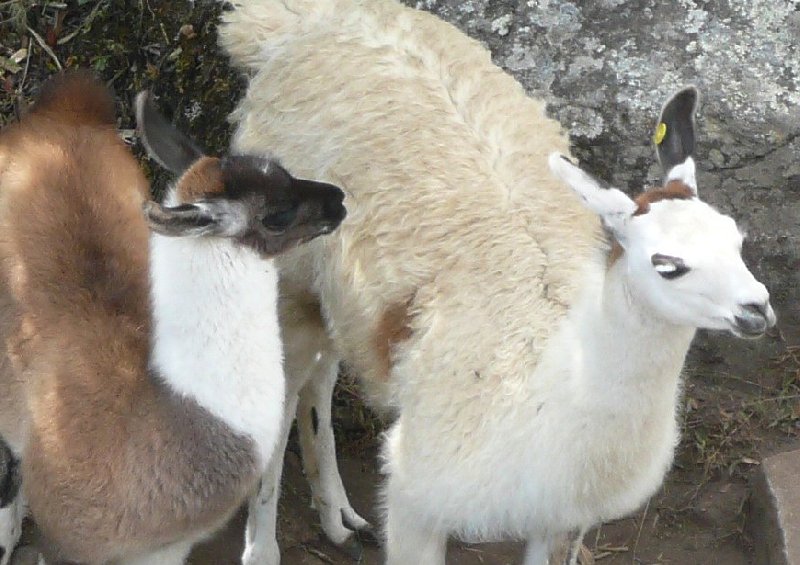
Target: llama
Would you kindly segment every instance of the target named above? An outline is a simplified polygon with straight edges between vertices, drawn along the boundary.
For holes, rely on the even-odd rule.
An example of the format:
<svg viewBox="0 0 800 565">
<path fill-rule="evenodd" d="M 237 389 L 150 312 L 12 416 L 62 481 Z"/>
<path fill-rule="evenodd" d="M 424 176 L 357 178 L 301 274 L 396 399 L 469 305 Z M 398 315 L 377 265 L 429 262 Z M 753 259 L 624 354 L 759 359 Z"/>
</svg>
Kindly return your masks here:
<svg viewBox="0 0 800 565">
<path fill-rule="evenodd" d="M 148 185 L 136 162 L 114 131 L 114 103 L 107 90 L 84 73 L 62 75 L 46 84 L 31 112 L 0 137 L 1 161 L 0 242 L 3 282 L 13 301 L 3 310 L 11 370 L 2 371 L 4 396 L 8 380 L 22 384 L 20 396 L 4 399 L 24 428 L 0 430 L 21 462 L 23 490 L 32 515 L 43 533 L 47 560 L 96 564 L 182 564 L 192 545 L 221 526 L 253 491 L 278 442 L 285 392 L 277 304 L 276 255 L 336 228 L 345 215 L 342 191 L 332 185 L 294 178 L 273 159 L 243 155 L 209 158 L 160 116 L 146 92 L 137 97 L 137 117 L 146 146 L 160 162 L 181 176 L 161 205 L 148 200 Z"/>
<path fill-rule="evenodd" d="M 7 443 L 0 438 L 0 469 L 2 469 L 2 479 L 0 479 L 0 565 L 6 565 L 10 563 L 13 549 L 17 544 L 22 532 L 22 523 L 24 516 L 24 503 L 19 493 L 20 482 L 19 463 L 17 459 Z"/>
<path fill-rule="evenodd" d="M 617 189 L 607 188 L 565 158 L 569 145 L 557 122 L 544 116 L 544 103 L 527 97 L 519 84 L 492 63 L 486 50 L 445 22 L 390 0 L 238 0 L 220 28 L 220 42 L 235 64 L 251 73 L 248 91 L 231 118 L 239 124 L 232 146 L 248 153 L 274 148 L 291 169 L 342 185 L 348 196 L 348 220 L 334 236 L 293 251 L 281 260 L 281 324 L 287 347 L 287 421 L 296 414 L 315 502 L 326 534 L 336 543 L 349 545 L 362 523 L 347 501 L 327 434 L 329 393 L 339 359 L 358 372 L 371 398 L 397 413 L 384 445 L 387 564 L 443 565 L 448 535 L 470 540 L 527 539 L 526 565 L 547 564 L 556 544 L 569 538 L 571 564 L 585 529 L 636 510 L 659 487 L 669 466 L 678 437 L 676 418 L 681 368 L 696 329 L 727 330 L 740 337 L 758 337 L 776 322 L 767 291 L 751 274 L 740 257 L 742 237 L 734 221 L 698 199 L 693 152 L 696 90 L 688 87 L 671 97 L 662 109 L 658 156 L 665 172 L 665 186 L 644 191 L 634 201 Z M 278 463 L 273 462 L 250 509 L 244 563 L 278 563 L 274 532 Z"/>
</svg>

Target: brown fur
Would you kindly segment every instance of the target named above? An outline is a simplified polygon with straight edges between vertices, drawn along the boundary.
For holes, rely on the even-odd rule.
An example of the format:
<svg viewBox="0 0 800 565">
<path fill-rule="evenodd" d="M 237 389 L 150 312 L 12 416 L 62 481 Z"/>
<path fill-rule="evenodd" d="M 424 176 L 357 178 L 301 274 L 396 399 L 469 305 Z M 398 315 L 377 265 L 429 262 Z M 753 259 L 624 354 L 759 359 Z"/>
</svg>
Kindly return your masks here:
<svg viewBox="0 0 800 565">
<path fill-rule="evenodd" d="M 225 192 L 225 186 L 223 182 L 220 159 L 210 157 L 203 157 L 191 166 L 181 177 L 176 187 L 178 196 L 180 202 L 193 202 L 214 195 L 219 195 Z"/>
<path fill-rule="evenodd" d="M 692 199 L 695 195 L 691 188 L 684 183 L 678 180 L 672 180 L 663 187 L 646 191 L 640 194 L 635 200 L 638 207 L 633 215 L 641 215 L 649 212 L 650 205 L 663 200 L 678 199 Z"/>
<path fill-rule="evenodd" d="M 0 386 L 2 390 L 0 397 L 0 432 L 3 438 L 18 456 L 21 452 L 25 444 L 30 416 L 24 401 L 25 387 L 19 374 L 13 370 L 12 362 L 10 356 L 3 347 L 12 340 L 12 336 L 16 336 L 19 323 L 16 306 L 4 281 L 0 278 Z"/>
<path fill-rule="evenodd" d="M 389 306 L 381 316 L 375 334 L 375 343 L 376 351 L 383 369 L 384 378 L 388 381 L 392 365 L 392 357 L 394 349 L 398 344 L 409 339 L 413 333 L 410 326 L 412 317 L 410 312 L 411 300 Z"/>
<path fill-rule="evenodd" d="M 611 248 L 607 260 L 607 265 L 609 268 L 614 265 L 619 258 L 624 254 L 624 250 L 620 244 L 614 238 L 611 244 Z"/>
<path fill-rule="evenodd" d="M 320 303 L 318 297 L 308 292 L 294 292 L 287 296 L 288 291 L 284 290 L 283 284 L 281 287 L 281 323 L 302 324 L 324 324 Z"/>
<path fill-rule="evenodd" d="M 236 435 L 193 402 L 172 396 L 147 369 L 151 323 L 148 275 L 148 232 L 140 208 L 150 189 L 134 158 L 119 140 L 106 113 L 114 101 L 83 75 L 59 80 L 23 120 L 0 135 L 0 154 L 13 156 L 0 173 L 0 273 L 14 300 L 1 302 L 0 331 L 7 330 L 13 369 L 1 364 L 0 387 L 4 394 L 25 388 L 30 414 L 17 410 L 15 418 L 0 418 L 4 427 L 24 418 L 31 437 L 23 454 L 23 476 L 32 514 L 60 560 L 98 564 L 212 530 L 233 512 L 255 484 L 258 476 L 251 441 Z M 3 436 L 16 430 L 1 429 Z"/>
<path fill-rule="evenodd" d="M 672 180 L 666 184 L 663 188 L 652 189 L 641 193 L 635 200 L 637 208 L 633 215 L 635 216 L 644 214 L 649 212 L 651 204 L 664 200 L 677 199 L 692 199 L 695 195 L 689 186 L 678 180 Z M 618 242 L 614 240 L 608 256 L 607 262 L 609 269 L 622 255 L 625 251 Z"/>
<path fill-rule="evenodd" d="M 76 124 L 100 124 L 111 125 L 115 124 L 115 104 L 107 89 L 93 78 L 92 74 L 86 70 L 77 70 L 69 73 L 57 75 L 44 84 L 32 109 L 41 115 L 46 113 L 57 117 L 60 122 Z"/>
</svg>

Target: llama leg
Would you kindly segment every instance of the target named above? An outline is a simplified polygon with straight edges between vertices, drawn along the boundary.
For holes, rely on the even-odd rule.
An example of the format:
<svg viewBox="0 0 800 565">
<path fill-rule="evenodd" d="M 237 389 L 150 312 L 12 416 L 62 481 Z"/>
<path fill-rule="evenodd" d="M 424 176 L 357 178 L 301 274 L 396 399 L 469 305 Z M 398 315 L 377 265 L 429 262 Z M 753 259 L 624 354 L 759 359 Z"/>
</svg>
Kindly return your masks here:
<svg viewBox="0 0 800 565">
<path fill-rule="evenodd" d="M 568 546 L 568 550 L 564 565 L 578 565 L 578 560 L 583 546 L 582 541 L 586 532 L 586 529 L 581 529 L 573 532 L 569 535 Z"/>
<path fill-rule="evenodd" d="M 249 502 L 249 509 L 245 537 L 245 547 L 242 559 L 243 565 L 278 565 L 280 561 L 280 554 L 277 538 L 277 513 L 283 462 L 291 426 L 294 419 L 297 403 L 297 395 L 292 392 L 286 403 L 281 433 L 281 439 L 263 476 L 257 493 L 252 496 Z"/>
<path fill-rule="evenodd" d="M 586 529 L 579 529 L 554 539 L 530 538 L 527 545 L 525 565 L 578 565 L 578 561 L 581 551 L 583 539 Z"/>
<path fill-rule="evenodd" d="M 24 516 L 24 505 L 21 494 L 0 509 L 0 565 L 7 565 L 10 561 L 12 555 L 21 535 L 22 523 Z"/>
<path fill-rule="evenodd" d="M 5 442 L 0 439 L 0 461 L 5 465 L 0 478 L 0 565 L 8 565 L 21 534 L 22 524 L 25 512 L 25 505 L 20 488 L 21 482 L 21 476 L 19 462 Z"/>
<path fill-rule="evenodd" d="M 535 538 L 530 538 L 527 543 L 524 564 L 525 565 L 546 565 L 550 564 L 551 552 L 554 544 L 549 539 Z M 562 565 L 561 563 L 555 562 L 551 565 Z"/>
<path fill-rule="evenodd" d="M 387 496 L 386 541 L 386 565 L 406 565 L 412 563 L 420 565 L 445 565 L 447 533 L 435 527 L 426 524 L 408 503 L 401 493 L 395 494 L 390 475 L 388 482 Z"/>
<path fill-rule="evenodd" d="M 338 360 L 332 352 L 324 352 L 313 369 L 315 373 L 301 391 L 297 417 L 305 474 L 311 486 L 314 504 L 319 513 L 322 527 L 327 537 L 358 560 L 362 551 L 359 536 L 374 542 L 374 537 L 371 526 L 351 506 L 338 469 L 331 411 L 332 396 L 338 373 Z"/>
</svg>

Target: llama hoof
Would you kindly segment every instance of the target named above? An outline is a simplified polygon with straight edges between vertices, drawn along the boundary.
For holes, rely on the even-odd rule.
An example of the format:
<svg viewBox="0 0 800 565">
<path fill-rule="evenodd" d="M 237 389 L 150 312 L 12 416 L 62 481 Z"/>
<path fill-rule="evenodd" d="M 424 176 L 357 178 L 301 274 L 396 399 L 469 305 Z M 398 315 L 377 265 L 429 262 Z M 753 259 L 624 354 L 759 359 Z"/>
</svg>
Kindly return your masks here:
<svg viewBox="0 0 800 565">
<path fill-rule="evenodd" d="M 354 532 L 344 543 L 339 546 L 340 550 L 354 561 L 360 563 L 363 557 L 364 547 L 357 532 Z"/>
<path fill-rule="evenodd" d="M 364 546 L 376 547 L 379 545 L 378 538 L 373 527 L 368 524 L 366 526 L 353 530 L 352 535 L 337 547 L 345 554 L 357 562 L 361 562 L 364 551 Z"/>
<path fill-rule="evenodd" d="M 593 553 L 586 545 L 582 544 L 578 553 L 578 561 L 580 565 L 595 565 L 595 559 Z"/>
<path fill-rule="evenodd" d="M 312 541 L 306 542 L 305 545 L 318 551 L 324 555 L 328 555 L 331 560 L 326 562 L 334 563 L 330 555 L 332 553 L 338 556 L 336 562 L 347 560 L 351 560 L 356 563 L 360 563 L 363 561 L 364 547 L 354 532 L 341 543 L 336 543 L 332 541 L 325 535 L 321 534 Z"/>
<path fill-rule="evenodd" d="M 367 526 L 356 529 L 355 533 L 358 539 L 365 545 L 372 547 L 377 547 L 380 545 L 379 538 L 374 527 L 370 523 Z"/>
<path fill-rule="evenodd" d="M 343 525 L 353 531 L 359 540 L 363 543 L 370 546 L 375 547 L 379 545 L 379 538 L 373 525 L 356 515 L 359 521 L 357 522 L 349 518 L 347 513 L 343 509 L 342 514 L 342 519 Z"/>
</svg>

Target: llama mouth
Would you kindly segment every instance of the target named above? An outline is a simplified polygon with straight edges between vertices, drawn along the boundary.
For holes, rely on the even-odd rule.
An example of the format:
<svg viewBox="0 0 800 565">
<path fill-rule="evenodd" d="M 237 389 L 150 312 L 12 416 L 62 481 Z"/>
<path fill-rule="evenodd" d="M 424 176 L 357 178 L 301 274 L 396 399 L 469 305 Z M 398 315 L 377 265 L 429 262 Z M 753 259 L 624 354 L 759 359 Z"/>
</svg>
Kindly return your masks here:
<svg viewBox="0 0 800 565">
<path fill-rule="evenodd" d="M 754 326 L 751 320 L 744 321 L 739 316 L 735 317 L 735 322 L 730 322 L 730 331 L 737 337 L 745 339 L 756 339 L 761 337 L 766 333 L 767 325 L 766 321 L 764 318 L 758 328 Z"/>
</svg>

